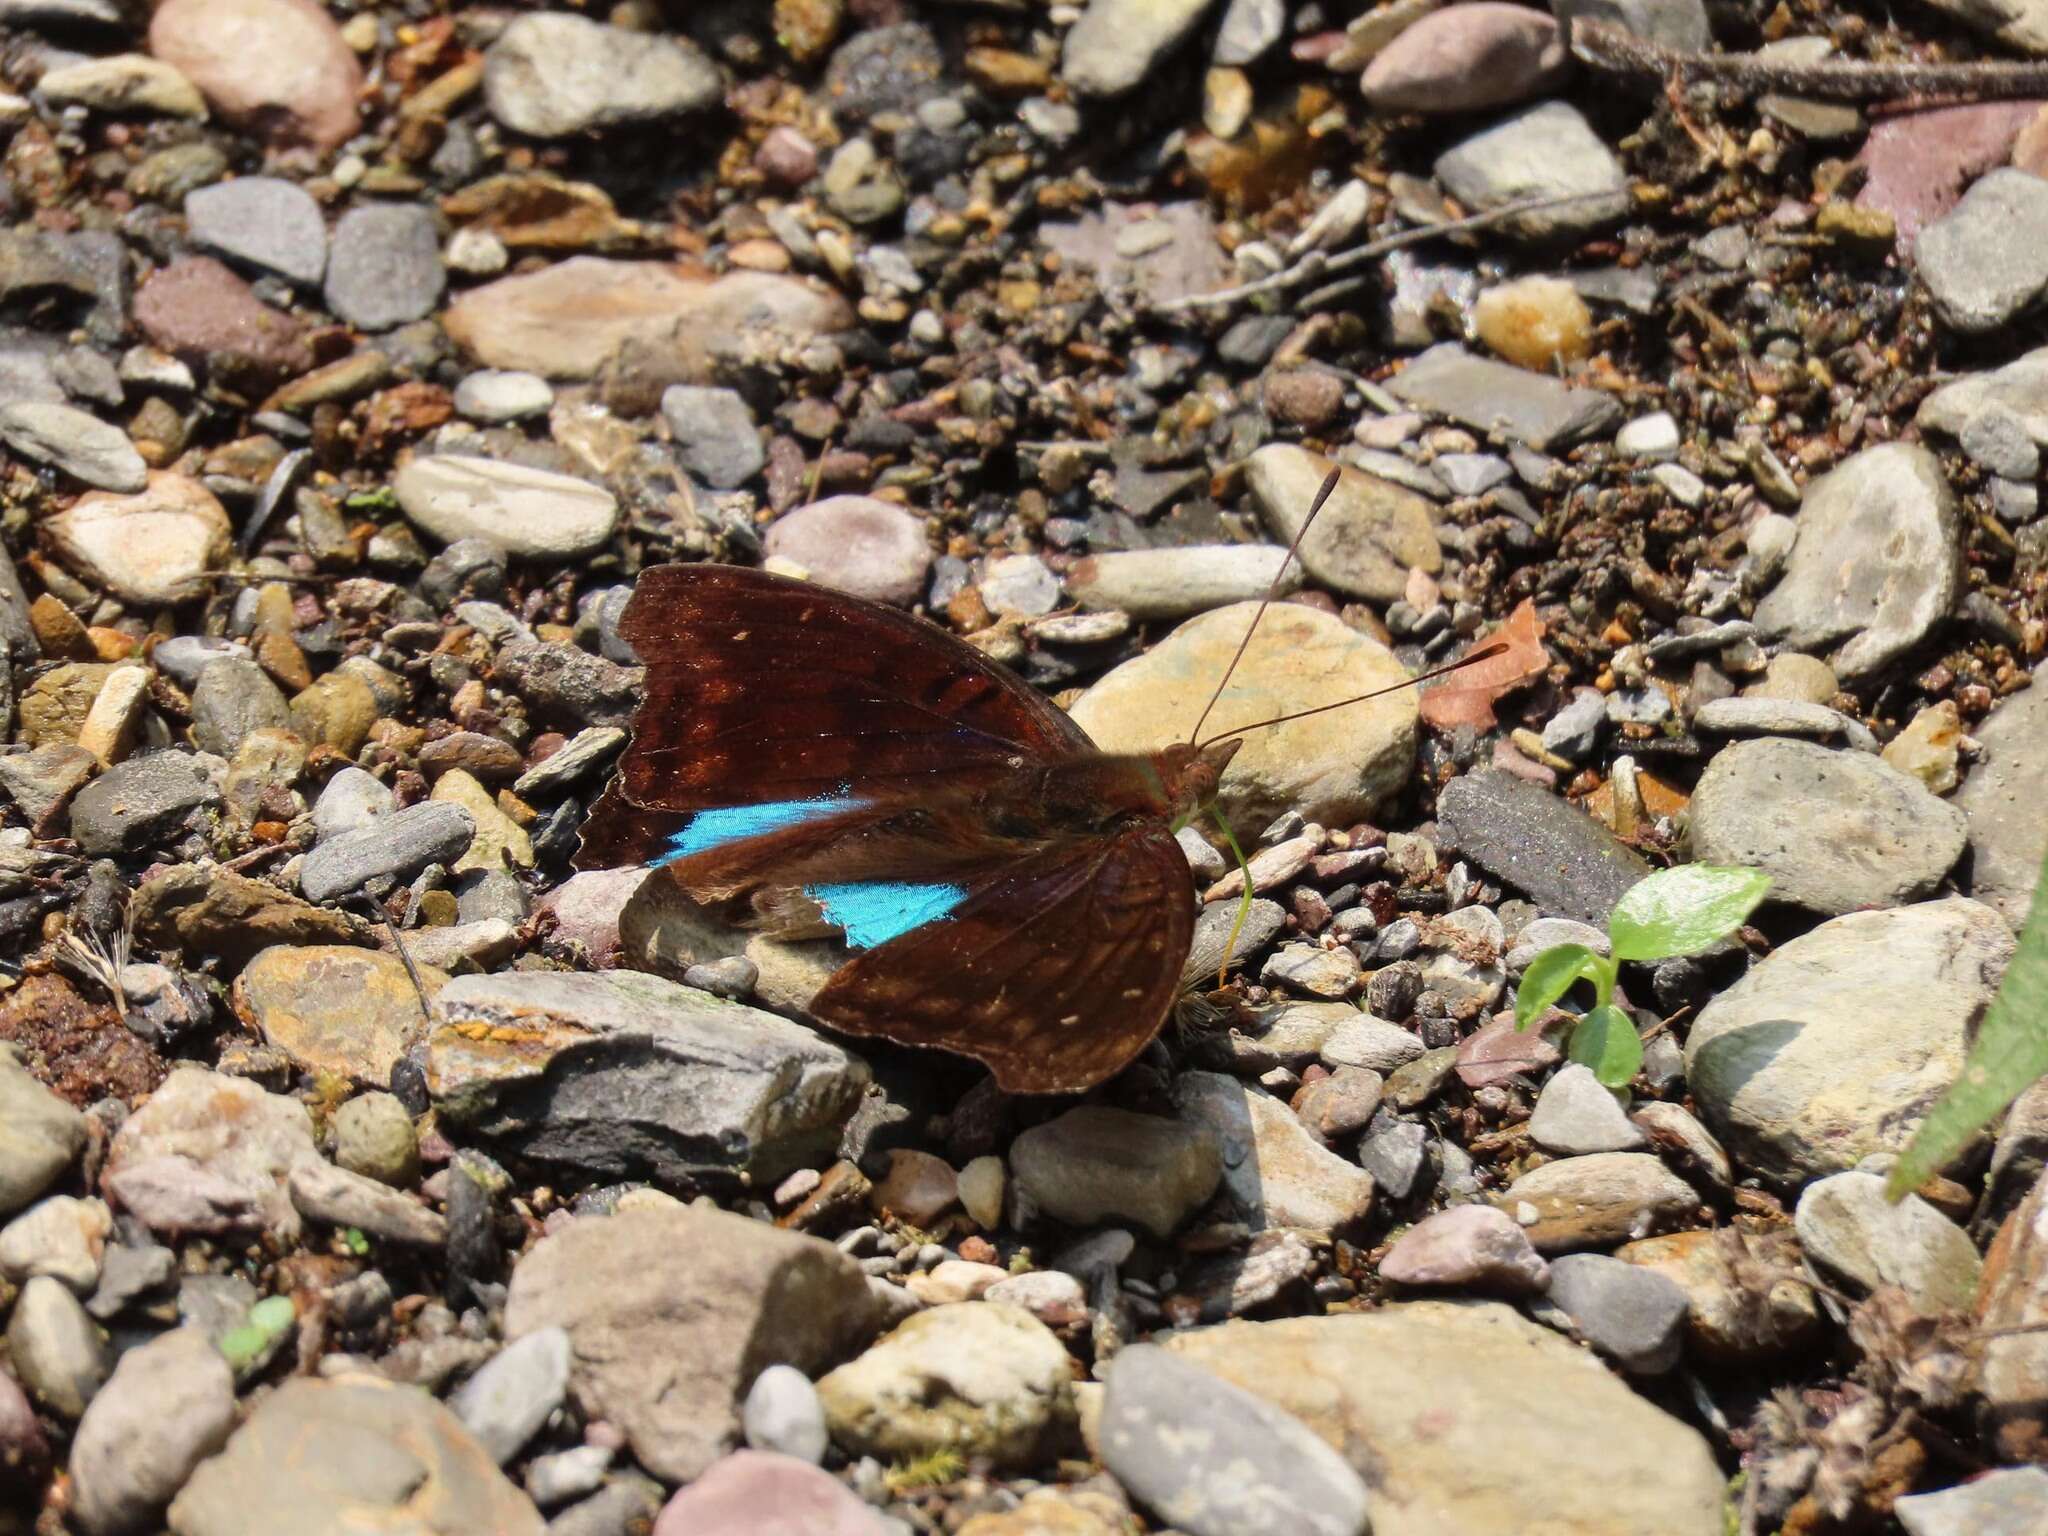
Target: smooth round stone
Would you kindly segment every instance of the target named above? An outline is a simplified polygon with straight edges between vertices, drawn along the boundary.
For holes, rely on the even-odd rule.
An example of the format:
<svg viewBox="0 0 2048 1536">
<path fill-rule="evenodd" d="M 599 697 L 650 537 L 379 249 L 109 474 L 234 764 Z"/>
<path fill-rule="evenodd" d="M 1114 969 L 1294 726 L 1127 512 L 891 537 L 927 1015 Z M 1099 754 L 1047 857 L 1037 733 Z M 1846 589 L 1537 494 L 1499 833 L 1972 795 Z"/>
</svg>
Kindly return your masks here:
<svg viewBox="0 0 2048 1536">
<path fill-rule="evenodd" d="M 0 1228 L 0 1274 L 18 1282 L 42 1274 L 60 1280 L 78 1295 L 90 1295 L 99 1279 L 105 1246 L 112 1229 L 112 1216 L 103 1200 L 55 1195 L 36 1204 Z"/>
<path fill-rule="evenodd" d="M 1317 581 L 1350 595 L 1388 604 L 1404 596 L 1412 570 L 1433 574 L 1441 569 L 1442 555 L 1434 531 L 1434 507 L 1427 499 L 1391 482 L 1347 467 L 1339 469 L 1340 481 L 1298 549 L 1300 563 Z M 1322 483 L 1336 465 L 1334 461 L 1289 444 L 1270 444 L 1255 451 L 1247 463 L 1247 485 L 1265 521 L 1279 540 L 1291 543 L 1304 525 Z"/>
<path fill-rule="evenodd" d="M 1686 1038 L 1686 1077 L 1701 1114 L 1744 1169 L 1778 1185 L 1794 1186 L 1855 1167 L 1866 1155 L 1901 1150 L 1928 1110 L 1961 1074 L 1967 1040 L 2012 952 L 2013 937 L 1994 911 L 1974 901 L 1952 898 L 1885 911 L 1854 913 L 1833 919 L 1786 943 L 1705 1006 Z"/>
<path fill-rule="evenodd" d="M 889 1529 L 878 1514 L 841 1481 L 804 1460 L 761 1449 L 732 1452 L 670 1498 L 652 1525 L 652 1536 L 698 1536 L 702 1533 L 800 1532 L 807 1536 L 888 1536 Z"/>
<path fill-rule="evenodd" d="M 449 1397 L 448 1406 L 487 1453 L 501 1466 L 513 1458 L 566 1400 L 573 1354 L 569 1334 L 557 1326 L 531 1332 L 507 1344 Z"/>
<path fill-rule="evenodd" d="M 141 54 L 126 54 L 58 66 L 45 72 L 37 82 L 36 93 L 53 106 L 79 106 L 104 112 L 154 114 L 201 120 L 208 116 L 205 101 L 199 90 L 173 66 Z"/>
<path fill-rule="evenodd" d="M 1541 1292 L 1548 1279 L 1549 1265 L 1536 1251 L 1523 1230 L 1507 1213 L 1482 1204 L 1454 1206 L 1424 1218 L 1397 1238 L 1379 1264 L 1381 1278 L 1402 1285 L 1470 1288 L 1496 1294 L 1519 1295 Z"/>
<path fill-rule="evenodd" d="M 1576 289 L 1563 279 L 1534 275 L 1484 289 L 1473 305 L 1472 320 L 1475 336 L 1498 356 L 1520 367 L 1543 370 L 1584 359 L 1591 350 L 1593 322 L 1591 313 Z M 1476 7 L 1461 5 L 1443 16 Z"/>
<path fill-rule="evenodd" d="M 301 324 L 284 311 L 263 303 L 242 279 L 215 258 L 195 255 L 176 260 L 150 274 L 136 293 L 133 308 L 135 322 L 155 345 L 188 361 L 202 362 L 215 377 L 225 376 L 266 388 L 311 366 L 311 355 Z"/>
<path fill-rule="evenodd" d="M 367 330 L 384 330 L 431 315 L 447 286 L 434 214 L 423 205 L 373 202 L 349 209 L 335 226 L 323 288 L 325 305 L 346 322 Z"/>
<path fill-rule="evenodd" d="M 820 584 L 877 601 L 906 605 L 923 597 L 932 556 L 923 520 L 900 507 L 864 495 L 833 496 L 792 510 L 771 524 L 762 543 L 766 555 L 795 567 Z"/>
<path fill-rule="evenodd" d="M 1962 592 L 1961 515 L 1935 455 L 1916 445 L 1890 443 L 1864 450 L 1806 487 L 1797 522 L 1799 532 L 1784 575 L 1759 604 L 1754 617 L 1761 632 L 1798 650 L 1825 653 L 1837 677 L 1850 682 L 1871 675 L 1916 647 L 1952 612 Z"/>
<path fill-rule="evenodd" d="M 23 1066 L 9 1049 L 0 1045 L 0 1217 L 11 1216 L 37 1199 L 68 1168 L 86 1142 L 85 1116 L 47 1088 Z"/>
<path fill-rule="evenodd" d="M 1617 159 L 1576 109 L 1561 101 L 1550 101 L 1526 110 L 1459 143 L 1438 158 L 1434 167 L 1438 179 L 1464 206 L 1482 211 L 1529 199 L 1595 194 L 1584 201 L 1515 216 L 1503 227 L 1522 239 L 1543 240 L 1586 233 L 1619 219 L 1628 208 L 1626 175 Z"/>
<path fill-rule="evenodd" d="M 1832 668 L 1824 660 L 1798 652 L 1782 652 L 1767 663 L 1764 677 L 1744 690 L 1743 697 L 1827 706 L 1840 690 L 1840 684 Z"/>
<path fill-rule="evenodd" d="M 1135 89 L 1157 61 L 1166 55 L 1196 26 L 1211 7 L 1210 0 L 1094 0 L 1064 38 L 1060 75 L 1073 90 L 1085 97 L 1116 97 Z"/>
<path fill-rule="evenodd" d="M 359 131 L 358 99 L 363 82 L 359 65 L 324 8 L 310 0 L 167 0 L 149 19 L 148 52 L 192 79 L 220 117 L 274 145 L 304 145 L 323 153 Z"/>
<path fill-rule="evenodd" d="M 561 12 L 520 16 L 502 32 L 485 57 L 484 86 L 486 102 L 493 119 L 517 132 L 543 138 L 562 138 L 588 129 L 660 120 L 710 106 L 718 100 L 723 86 L 718 68 L 692 43 L 683 37 L 613 27 Z"/>
<path fill-rule="evenodd" d="M 1071 1432 L 1075 1417 L 1070 1359 L 1054 1333 L 1024 1310 L 994 1303 L 970 1301 L 934 1307 L 912 1316 L 849 1363 L 829 1373 L 816 1384 L 834 1441 L 850 1453 L 899 1460 L 946 1450 L 985 1458 L 1000 1469 L 1035 1466 Z"/>
<path fill-rule="evenodd" d="M 1637 1150 L 1644 1145 L 1644 1135 L 1630 1120 L 1614 1093 L 1601 1084 L 1590 1068 L 1574 1063 L 1561 1068 L 1542 1089 L 1529 1123 L 1529 1134 L 1538 1146 L 1562 1156 Z"/>
<path fill-rule="evenodd" d="M 15 1301 L 5 1339 L 14 1369 L 30 1395 L 57 1419 L 77 1421 L 107 1378 L 113 1362 L 100 1330 L 71 1291 L 58 1279 L 42 1276 L 27 1280 Z"/>
<path fill-rule="evenodd" d="M 419 1181 L 420 1163 L 417 1136 L 412 1117 L 398 1099 L 388 1092 L 372 1091 L 352 1097 L 336 1109 L 331 1120 L 337 1167 L 395 1188 L 411 1188 Z"/>
<path fill-rule="evenodd" d="M 221 1454 L 201 1463 L 172 1503 L 167 1524 L 181 1536 L 246 1536 L 253 1531 L 303 1529 L 309 1509 L 319 1509 L 329 1529 L 370 1531 L 433 1528 L 508 1536 L 541 1536 L 543 1520 L 526 1495 L 507 1479 L 451 1412 L 429 1393 L 362 1372 L 336 1380 L 292 1376 L 259 1400 Z M 346 1463 L 335 1462 L 336 1446 L 349 1447 Z"/>
<path fill-rule="evenodd" d="M 408 517 L 425 531 L 449 544 L 468 537 L 488 539 L 518 559 L 563 560 L 590 553 L 607 543 L 618 525 L 616 498 L 601 487 L 578 478 L 489 459 L 447 455 L 424 455 L 409 461 L 392 479 L 393 493 Z"/>
<path fill-rule="evenodd" d="M 1721 1536 L 1724 1480 L 1704 1436 L 1647 1401 L 1592 1354 L 1497 1303 L 1429 1300 L 1394 1304 L 1356 1313 L 1224 1325 L 1174 1333 L 1165 1347 L 1301 1419 L 1370 1481 L 1373 1527 L 1382 1532 L 1545 1531 L 1634 1536 Z M 1600 1476 L 1559 1475 L 1589 1444 L 1602 1447 Z"/>
<path fill-rule="evenodd" d="M 960 1203 L 969 1216 L 984 1230 L 993 1230 L 1000 1225 L 1007 1184 L 1007 1173 L 1002 1159 L 991 1154 L 971 1159 L 959 1172 L 957 1182 Z"/>
<path fill-rule="evenodd" d="M 1413 691 L 1401 689 L 1370 701 L 1249 733 L 1223 776 L 1220 798 L 1233 825 L 1261 826 L 1292 810 L 1322 825 L 1344 825 L 1369 818 L 1384 800 L 1404 786 L 1413 768 L 1418 710 Z M 1210 737 L 1296 711 L 1338 702 L 1405 681 L 1406 671 L 1388 650 L 1328 613 L 1284 602 L 1269 607 L 1203 731 Z M 1114 668 L 1075 703 L 1071 716 L 1105 752 L 1147 752 L 1187 740 L 1205 701 L 1229 667 L 1259 605 L 1243 602 L 1187 620 L 1148 652 Z"/>
<path fill-rule="evenodd" d="M 1672 1280 L 1655 1272 L 1603 1254 L 1568 1254 L 1553 1260 L 1545 1299 L 1569 1317 L 1573 1330 L 1599 1351 L 1633 1374 L 1654 1375 L 1669 1371 L 1680 1358 L 1689 1303 L 1686 1292 Z"/>
<path fill-rule="evenodd" d="M 1270 591 L 1283 596 L 1299 588 L 1302 580 L 1301 568 L 1280 545 L 1215 545 L 1117 551 L 1084 557 L 1067 571 L 1066 586 L 1086 609 L 1122 611 L 1137 620 L 1176 619 L 1238 602 L 1258 600 Z"/>
<path fill-rule="evenodd" d="M 52 466 L 90 486 L 121 493 L 141 491 L 149 478 L 146 464 L 123 431 L 74 406 L 49 401 L 19 400 L 0 405 L 0 442 L 25 459 Z"/>
<path fill-rule="evenodd" d="M 1895 1205 L 1886 1198 L 1882 1175 L 1852 1170 L 1817 1180 L 1800 1193 L 1794 1225 L 1804 1253 L 1818 1264 L 1868 1290 L 1884 1284 L 1902 1287 L 1917 1310 L 1927 1313 L 1968 1310 L 1974 1300 L 1983 1266 L 1974 1244 L 1960 1227 L 1915 1195 L 1909 1194 Z"/>
<path fill-rule="evenodd" d="M 789 1364 L 774 1364 L 761 1371 L 749 1389 L 742 1407 L 742 1431 L 747 1445 L 757 1450 L 777 1452 L 815 1465 L 822 1462 L 830 1445 L 822 1404 L 810 1379 Z"/>
<path fill-rule="evenodd" d="M 553 388 L 539 375 L 520 371 L 486 369 L 466 375 L 454 392 L 454 403 L 458 412 L 471 420 L 493 424 L 545 415 L 554 404 Z"/>
<path fill-rule="evenodd" d="M 1131 1222 L 1165 1238 L 1210 1197 L 1222 1176 L 1222 1154 L 1216 1138 L 1202 1127 L 1104 1106 L 1080 1106 L 1020 1134 L 1012 1144 L 1009 1157 L 1016 1198 L 1024 1208 L 1080 1228 L 1108 1221 Z"/>
<path fill-rule="evenodd" d="M 182 1326 L 123 1353 L 109 1380 L 87 1408 L 75 1434 L 69 1465 L 73 1518 L 86 1536 L 131 1536 L 134 1532 L 159 1528 L 164 1508 L 202 1461 L 223 1447 L 236 1421 L 234 1378 L 228 1363 L 199 1329 Z"/>
<path fill-rule="evenodd" d="M 1192 1536 L 1362 1536 L 1369 1526 L 1367 1485 L 1354 1469 L 1304 1422 L 1267 1401 L 1156 1345 L 1138 1344 L 1121 1351 L 1109 1366 L 1096 1441 L 1105 1465 L 1127 1491 L 1165 1523 Z"/>
<path fill-rule="evenodd" d="M 246 176 L 193 190 L 183 202 L 191 243 L 228 258 L 274 272 L 308 288 L 319 284 L 327 266 L 327 231 L 320 205 L 296 183 L 277 177 Z"/>
<path fill-rule="evenodd" d="M 674 384 L 661 396 L 661 412 L 674 438 L 678 458 L 686 471 L 713 488 L 725 489 L 743 485 L 761 470 L 767 458 L 760 441 L 753 414 L 736 390 Z"/>
<path fill-rule="evenodd" d="M 1965 849 L 1968 822 L 1963 811 L 1932 794 L 1920 781 L 1867 753 L 1832 750 L 1814 743 L 1780 738 L 1735 742 L 1717 753 L 1696 787 L 1691 806 L 1692 855 L 1703 863 L 1759 867 L 1771 877 L 1770 898 L 1829 916 L 1866 907 L 1897 907 L 1932 893 Z"/>
<path fill-rule="evenodd" d="M 1038 618 L 1050 613 L 1060 603 L 1060 580 L 1036 555 L 1001 556 L 990 561 L 978 587 L 991 612 L 1000 617 Z"/>
<path fill-rule="evenodd" d="M 2016 168 L 2000 167 L 1977 179 L 1951 211 L 1922 230 L 1913 248 L 1914 267 L 1928 289 L 1939 317 L 1950 327 L 1966 334 L 1982 334 L 1999 328 L 2039 302 L 2048 289 L 2048 181 Z"/>
<path fill-rule="evenodd" d="M 1512 106 L 1546 93 L 1570 66 L 1559 23 L 1547 14 L 1491 0 L 1478 0 L 1422 16 L 1372 59 L 1361 80 L 1361 93 L 1375 110 L 1390 113 L 1448 114 Z"/>
<path fill-rule="evenodd" d="M 1653 1155 L 1634 1152 L 1610 1152 L 1560 1159 L 1525 1173 L 1493 1200 L 1493 1204 L 1518 1222 L 1539 1252 L 1550 1254 L 1611 1245 L 1684 1223 L 1696 1214 L 1700 1197 Z"/>
<path fill-rule="evenodd" d="M 291 709 L 283 694 L 258 663 L 248 657 L 229 655 L 210 661 L 201 672 L 192 692 L 192 740 L 202 750 L 232 759 L 257 732 L 287 727 Z"/>
<path fill-rule="evenodd" d="M 890 1150 L 888 1171 L 872 1188 L 869 1205 L 879 1213 L 891 1212 L 912 1226 L 928 1229 L 959 1197 L 956 1171 L 941 1157 L 913 1148 L 895 1148 Z"/>
</svg>

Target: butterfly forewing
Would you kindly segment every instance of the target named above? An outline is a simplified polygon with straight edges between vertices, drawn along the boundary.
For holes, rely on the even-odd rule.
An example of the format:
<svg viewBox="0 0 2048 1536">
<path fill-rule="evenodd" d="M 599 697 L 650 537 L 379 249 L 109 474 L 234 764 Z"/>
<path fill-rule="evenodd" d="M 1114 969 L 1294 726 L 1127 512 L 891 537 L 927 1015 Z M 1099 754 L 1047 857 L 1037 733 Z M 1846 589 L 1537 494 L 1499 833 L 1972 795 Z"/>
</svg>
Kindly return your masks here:
<svg viewBox="0 0 2048 1536">
<path fill-rule="evenodd" d="M 1176 994 L 1193 932 L 1194 906 L 1186 859 L 1163 821 L 1137 823 L 1101 836 L 1060 841 L 1010 863 L 972 887 L 950 914 L 859 955 L 839 970 L 810 1006 L 814 1015 L 837 1029 L 966 1054 L 986 1064 L 1005 1091 L 1024 1093 L 1076 1091 L 1106 1079 L 1136 1056 L 1157 1031 Z"/>
<path fill-rule="evenodd" d="M 642 808 L 679 811 L 833 796 L 857 784 L 864 799 L 894 798 L 958 786 L 1026 759 L 1049 760 L 1091 749 L 1083 732 L 1045 698 L 947 634 L 898 610 L 806 583 L 738 567 L 662 566 L 643 572 L 619 629 L 647 665 L 646 697 L 620 768 L 624 798 Z"/>
</svg>

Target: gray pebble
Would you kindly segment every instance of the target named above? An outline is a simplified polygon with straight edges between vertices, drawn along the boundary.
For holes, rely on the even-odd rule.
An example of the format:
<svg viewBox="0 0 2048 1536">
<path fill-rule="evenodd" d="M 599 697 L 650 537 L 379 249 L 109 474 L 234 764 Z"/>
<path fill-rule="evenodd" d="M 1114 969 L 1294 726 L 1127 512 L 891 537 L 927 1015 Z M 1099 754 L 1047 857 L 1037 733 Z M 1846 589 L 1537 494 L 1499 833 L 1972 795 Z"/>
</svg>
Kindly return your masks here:
<svg viewBox="0 0 2048 1536">
<path fill-rule="evenodd" d="M 448 802 L 425 801 L 387 815 L 371 825 L 319 843 L 301 862 L 300 888 L 310 901 L 323 902 L 352 892 L 377 879 L 406 879 L 433 863 L 451 863 L 467 849 L 475 831 L 475 820 L 466 809 Z"/>
<path fill-rule="evenodd" d="M 468 419 L 488 424 L 496 424 L 545 415 L 553 405 L 554 395 L 551 385 L 539 375 L 511 370 L 480 370 L 464 377 L 453 394 L 456 411 Z"/>
<path fill-rule="evenodd" d="M 288 700 L 266 671 L 245 653 L 219 656 L 203 665 L 192 692 L 192 740 L 202 750 L 231 759 L 255 730 L 289 727 L 290 715 Z"/>
<path fill-rule="evenodd" d="M 417 1185 L 421 1167 L 413 1118 L 393 1094 L 374 1090 L 349 1099 L 335 1111 L 332 1121 L 336 1162 L 342 1169 L 399 1190 Z"/>
<path fill-rule="evenodd" d="M 373 331 L 389 329 L 431 315 L 446 285 L 434 215 L 424 206 L 396 203 L 372 203 L 351 208 L 336 225 L 323 290 L 326 306 L 348 323 Z"/>
<path fill-rule="evenodd" d="M 1612 1091 L 1603 1086 L 1589 1068 L 1574 1062 L 1559 1069 L 1541 1091 L 1529 1123 L 1530 1138 L 1546 1150 L 1565 1156 L 1636 1150 L 1646 1143 L 1643 1134 L 1629 1119 Z"/>
<path fill-rule="evenodd" d="M 188 234 L 194 245 L 286 278 L 307 288 L 318 286 L 327 266 L 327 231 L 319 204 L 296 183 L 276 177 L 246 176 L 193 190 L 184 200 Z"/>
<path fill-rule="evenodd" d="M 163 845 L 181 832 L 196 812 L 220 806 L 222 797 L 215 781 L 220 759 L 171 749 L 120 762 L 78 792 L 70 809 L 71 835 L 89 857 L 110 857 Z"/>
<path fill-rule="evenodd" d="M 760 471 L 766 460 L 751 411 L 735 390 L 674 384 L 661 396 L 661 412 L 674 438 L 678 458 L 686 471 L 713 488 L 724 489 L 743 485 Z"/>
<path fill-rule="evenodd" d="M 42 1276 L 28 1280 L 16 1301 L 5 1338 L 14 1369 L 29 1394 L 56 1418 L 76 1421 L 105 1381 L 112 1364 L 103 1335 L 73 1293 L 58 1279 Z"/>
<path fill-rule="evenodd" d="M 1678 1363 L 1689 1304 L 1686 1292 L 1665 1274 L 1601 1254 L 1567 1254 L 1551 1259 L 1547 1299 L 1565 1313 L 1581 1337 L 1630 1372 L 1641 1375 L 1663 1374 Z"/>
<path fill-rule="evenodd" d="M 502 1349 L 457 1390 L 449 1400 L 449 1406 L 489 1454 L 501 1465 L 513 1458 L 566 1399 L 572 1355 L 570 1336 L 561 1327 L 547 1327 L 523 1336 Z"/>
<path fill-rule="evenodd" d="M 19 1061 L 10 1048 L 0 1044 L 0 1217 L 9 1216 L 32 1203 L 65 1172 L 86 1142 L 85 1116 L 42 1084 Z"/>
</svg>

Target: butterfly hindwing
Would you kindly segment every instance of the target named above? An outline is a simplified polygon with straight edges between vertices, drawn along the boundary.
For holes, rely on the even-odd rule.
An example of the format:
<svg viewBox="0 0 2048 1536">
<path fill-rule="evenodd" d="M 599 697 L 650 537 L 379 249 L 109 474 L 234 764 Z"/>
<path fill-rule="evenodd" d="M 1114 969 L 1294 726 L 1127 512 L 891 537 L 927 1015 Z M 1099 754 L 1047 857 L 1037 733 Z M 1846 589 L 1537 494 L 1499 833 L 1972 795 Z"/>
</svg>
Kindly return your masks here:
<svg viewBox="0 0 2048 1536">
<path fill-rule="evenodd" d="M 862 953 L 840 968 L 810 1005 L 812 1014 L 835 1029 L 964 1054 L 985 1063 L 1005 1091 L 1031 1093 L 1078 1091 L 1110 1076 L 1137 1055 L 1156 1033 L 1176 996 L 1193 929 L 1194 906 L 1185 857 L 1164 822 L 1141 822 L 1102 836 L 1066 839 L 1008 863 L 975 885 L 947 914 Z"/>
</svg>

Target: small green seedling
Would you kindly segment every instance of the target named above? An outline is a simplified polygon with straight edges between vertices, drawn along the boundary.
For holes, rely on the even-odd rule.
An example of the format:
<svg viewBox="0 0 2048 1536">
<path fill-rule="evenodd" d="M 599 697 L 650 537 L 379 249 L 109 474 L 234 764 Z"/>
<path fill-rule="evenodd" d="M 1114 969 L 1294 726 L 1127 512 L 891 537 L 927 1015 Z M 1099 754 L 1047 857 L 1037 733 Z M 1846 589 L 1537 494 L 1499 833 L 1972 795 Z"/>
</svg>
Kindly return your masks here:
<svg viewBox="0 0 2048 1536">
<path fill-rule="evenodd" d="M 1515 1009 L 1517 1029 L 1526 1029 L 1583 979 L 1592 982 L 1596 1002 L 1574 1025 L 1568 1048 L 1569 1059 L 1589 1067 L 1603 1085 L 1625 1088 L 1642 1065 L 1642 1044 L 1633 1021 L 1612 1000 L 1621 962 L 1658 960 L 1694 954 L 1711 947 L 1739 927 L 1765 895 L 1771 881 L 1762 871 L 1741 867 L 1688 864 L 1654 872 L 1627 891 L 1609 915 L 1610 956 L 1602 957 L 1584 945 L 1568 944 L 1542 951 L 1525 971 L 1518 988 Z"/>
</svg>

